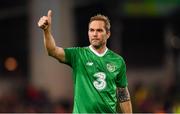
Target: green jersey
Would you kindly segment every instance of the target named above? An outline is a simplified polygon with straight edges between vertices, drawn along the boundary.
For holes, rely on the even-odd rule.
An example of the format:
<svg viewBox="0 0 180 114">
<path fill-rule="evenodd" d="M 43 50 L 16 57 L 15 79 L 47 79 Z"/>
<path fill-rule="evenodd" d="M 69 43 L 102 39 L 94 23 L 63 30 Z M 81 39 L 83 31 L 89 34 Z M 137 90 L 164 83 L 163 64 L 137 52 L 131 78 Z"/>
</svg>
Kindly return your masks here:
<svg viewBox="0 0 180 114">
<path fill-rule="evenodd" d="M 126 66 L 124 61 L 122 57 L 119 55 L 108 49 L 102 54 L 101 55 L 96 52 L 90 45 L 89 47 L 85 47 L 79 48 L 81 47 L 68 48 L 64 49 L 65 53 L 65 64 L 66 64 L 70 65 L 73 69 L 73 73 L 74 93 L 74 105 L 73 112 L 76 113 L 116 113 L 116 106 L 117 102 L 116 93 L 116 88 L 119 87 L 126 87 L 127 85 L 126 70 Z"/>
</svg>

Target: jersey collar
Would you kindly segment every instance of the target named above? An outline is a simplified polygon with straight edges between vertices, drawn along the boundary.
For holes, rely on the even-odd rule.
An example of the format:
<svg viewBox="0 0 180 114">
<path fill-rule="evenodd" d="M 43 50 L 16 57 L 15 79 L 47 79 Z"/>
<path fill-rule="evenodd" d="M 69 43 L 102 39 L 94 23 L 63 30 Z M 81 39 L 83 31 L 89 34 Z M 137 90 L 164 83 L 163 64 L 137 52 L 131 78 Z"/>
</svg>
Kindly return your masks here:
<svg viewBox="0 0 180 114">
<path fill-rule="evenodd" d="M 100 54 L 95 50 L 93 48 L 91 44 L 89 47 L 92 52 L 98 56 L 101 57 L 105 55 L 108 49 L 107 46 L 105 50 L 102 54 Z"/>
</svg>

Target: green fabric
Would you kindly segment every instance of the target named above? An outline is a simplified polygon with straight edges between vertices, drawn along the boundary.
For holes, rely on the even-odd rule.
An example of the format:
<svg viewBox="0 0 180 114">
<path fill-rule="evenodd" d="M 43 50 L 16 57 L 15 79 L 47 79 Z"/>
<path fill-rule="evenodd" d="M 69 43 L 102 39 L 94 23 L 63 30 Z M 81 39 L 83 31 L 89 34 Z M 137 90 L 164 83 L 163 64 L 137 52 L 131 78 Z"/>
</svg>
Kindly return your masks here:
<svg viewBox="0 0 180 114">
<path fill-rule="evenodd" d="M 116 113 L 116 105 L 117 101 L 116 94 L 116 87 L 126 87 L 127 85 L 126 70 L 126 66 L 124 61 L 122 57 L 116 54 L 112 51 L 108 49 L 104 56 L 101 57 L 96 55 L 89 47 L 75 47 L 73 48 L 68 48 L 64 49 L 65 53 L 65 64 L 67 64 L 71 66 L 73 70 L 74 93 L 74 104 L 73 113 Z"/>
</svg>

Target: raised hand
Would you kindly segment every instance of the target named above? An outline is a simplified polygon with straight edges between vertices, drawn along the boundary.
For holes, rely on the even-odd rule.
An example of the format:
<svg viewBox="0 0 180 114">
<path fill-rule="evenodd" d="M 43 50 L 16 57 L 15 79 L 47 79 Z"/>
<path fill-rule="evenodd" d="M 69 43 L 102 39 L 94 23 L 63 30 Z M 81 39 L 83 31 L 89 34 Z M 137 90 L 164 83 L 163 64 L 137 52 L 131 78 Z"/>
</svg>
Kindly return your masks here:
<svg viewBox="0 0 180 114">
<path fill-rule="evenodd" d="M 39 27 L 44 30 L 48 30 L 46 29 L 50 30 L 51 26 L 51 24 L 52 12 L 53 11 L 49 10 L 47 16 L 42 16 L 39 21 L 38 23 L 38 27 Z"/>
</svg>

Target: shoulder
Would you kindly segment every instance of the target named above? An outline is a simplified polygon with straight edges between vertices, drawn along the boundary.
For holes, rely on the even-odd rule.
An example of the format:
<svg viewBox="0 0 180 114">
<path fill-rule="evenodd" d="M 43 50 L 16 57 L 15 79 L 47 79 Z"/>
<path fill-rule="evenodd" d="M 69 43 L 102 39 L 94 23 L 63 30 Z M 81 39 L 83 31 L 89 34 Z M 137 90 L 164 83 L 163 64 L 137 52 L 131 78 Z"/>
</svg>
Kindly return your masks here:
<svg viewBox="0 0 180 114">
<path fill-rule="evenodd" d="M 109 49 L 108 50 L 110 55 L 117 59 L 121 60 L 119 61 L 124 61 L 124 58 L 119 54 Z"/>
<path fill-rule="evenodd" d="M 88 50 L 88 48 L 86 47 L 70 47 L 68 48 L 64 48 L 65 53 L 77 53 L 75 54 L 80 53 L 81 53 Z"/>
<path fill-rule="evenodd" d="M 64 50 L 86 50 L 87 47 L 67 47 L 69 48 L 64 48 Z"/>
</svg>

